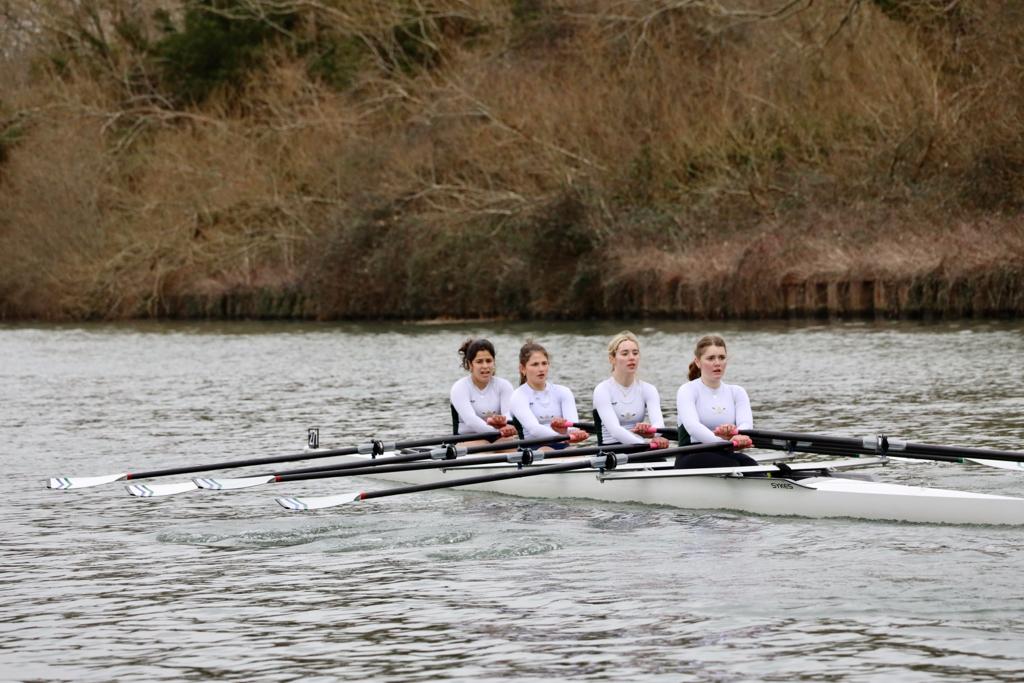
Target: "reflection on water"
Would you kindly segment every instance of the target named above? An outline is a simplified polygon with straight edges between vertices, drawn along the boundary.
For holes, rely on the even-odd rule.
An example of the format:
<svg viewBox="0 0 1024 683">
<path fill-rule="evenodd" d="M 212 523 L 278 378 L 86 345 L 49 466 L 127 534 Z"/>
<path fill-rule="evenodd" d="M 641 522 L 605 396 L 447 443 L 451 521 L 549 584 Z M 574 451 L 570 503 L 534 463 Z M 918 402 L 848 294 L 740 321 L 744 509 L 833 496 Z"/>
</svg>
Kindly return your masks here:
<svg viewBox="0 0 1024 683">
<path fill-rule="evenodd" d="M 380 486 L 371 479 L 302 482 L 220 493 L 201 491 L 159 500 L 132 499 L 120 485 L 60 493 L 42 488 L 46 476 L 100 474 L 278 453 L 301 448 L 307 426 L 320 426 L 323 446 L 345 445 L 371 437 L 418 437 L 447 431 L 447 388 L 460 374 L 455 348 L 470 333 L 486 334 L 498 345 L 500 374 L 514 380 L 516 350 L 528 336 L 543 342 L 553 354 L 553 380 L 574 389 L 582 410 L 589 410 L 590 391 L 606 374 L 605 343 L 622 323 L 429 325 L 142 324 L 82 326 L 0 326 L 1 444 L 9 485 L 1 504 L 0 679 L 5 680 L 474 680 L 1016 680 L 1024 676 L 1020 530 L 754 517 L 643 506 L 536 500 L 439 490 L 306 515 L 287 514 L 273 503 L 274 495 L 335 492 Z M 972 321 L 940 324 L 715 324 L 731 343 L 729 379 L 748 388 L 760 427 L 854 436 L 883 433 L 916 441 L 1024 449 L 1020 418 L 1024 410 L 1024 325 Z M 669 414 L 702 323 L 628 323 L 642 337 L 643 377 L 659 387 Z M 901 461 L 877 473 L 884 480 L 1024 495 L 1023 474 L 955 464 Z"/>
</svg>

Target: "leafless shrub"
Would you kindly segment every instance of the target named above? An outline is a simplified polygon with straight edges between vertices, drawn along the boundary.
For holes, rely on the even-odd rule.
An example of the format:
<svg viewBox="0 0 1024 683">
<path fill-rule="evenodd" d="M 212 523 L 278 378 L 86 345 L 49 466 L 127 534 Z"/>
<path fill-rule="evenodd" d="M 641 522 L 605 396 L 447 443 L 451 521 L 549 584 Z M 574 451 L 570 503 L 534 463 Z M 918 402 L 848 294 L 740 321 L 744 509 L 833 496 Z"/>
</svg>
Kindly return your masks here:
<svg viewBox="0 0 1024 683">
<path fill-rule="evenodd" d="M 810 226 L 820 214 L 850 215 L 850 230 L 874 250 L 885 231 L 854 216 L 876 215 L 898 224 L 889 207 L 942 224 L 975 212 L 1019 210 L 1024 71 L 1019 50 L 1024 24 L 1020 3 L 915 1 L 705 0 L 241 0 L 211 8 L 227 19 L 264 17 L 280 40 L 267 47 L 257 68 L 202 102 L 187 104 L 163 93 L 144 45 L 155 40 L 155 9 L 181 20 L 178 0 L 0 0 L 0 297 L 8 311 L 41 316 L 173 315 L 181 297 L 209 297 L 262 288 L 304 288 L 323 305 L 313 315 L 372 315 L 495 314 L 510 301 L 516 314 L 562 315 L 574 307 L 557 292 L 606 291 L 589 312 L 626 310 L 636 300 L 657 311 L 755 312 L 755 301 L 723 307 L 708 302 L 747 287 L 771 288 L 783 264 L 801 260 L 791 279 L 848 277 L 865 264 L 827 250 L 834 233 L 785 231 L 786 224 Z M 543 263 L 555 289 L 522 285 L 551 247 L 550 226 L 572 234 L 587 249 Z M 344 79 L 334 80 L 313 68 L 308 46 L 345 45 Z M 749 257 L 710 266 L 699 256 L 714 243 Z M 760 268 L 757 282 L 731 274 L 750 258 Z M 923 241 L 935 259 L 953 246 Z M 497 243 L 496 256 L 477 262 L 476 253 Z M 822 273 L 809 266 L 820 262 L 836 266 Z M 777 288 L 769 308 L 786 299 Z"/>
</svg>

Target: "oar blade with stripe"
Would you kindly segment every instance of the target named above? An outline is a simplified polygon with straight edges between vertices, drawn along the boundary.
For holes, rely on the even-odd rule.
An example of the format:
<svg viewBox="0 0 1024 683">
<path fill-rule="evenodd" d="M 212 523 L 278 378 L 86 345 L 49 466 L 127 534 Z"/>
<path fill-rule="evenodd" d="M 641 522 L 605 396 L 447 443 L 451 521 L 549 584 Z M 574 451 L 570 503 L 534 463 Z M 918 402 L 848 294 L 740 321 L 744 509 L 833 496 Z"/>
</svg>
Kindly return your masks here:
<svg viewBox="0 0 1024 683">
<path fill-rule="evenodd" d="M 48 480 L 47 488 L 61 490 L 77 489 L 93 487 L 127 479 L 129 473 L 118 473 L 114 474 L 86 477 L 55 477 Z"/>
<path fill-rule="evenodd" d="M 286 509 L 294 511 L 305 511 L 329 508 L 357 502 L 363 499 L 363 492 L 355 492 L 316 497 L 305 497 L 301 498 L 293 497 L 281 497 L 275 499 L 278 504 Z"/>
<path fill-rule="evenodd" d="M 369 454 L 404 448 L 413 448 L 444 443 L 458 443 L 479 439 L 495 439 L 500 435 L 497 431 L 474 434 L 455 434 L 424 438 L 386 444 L 378 440 L 358 445 L 326 450 L 316 450 L 306 449 L 300 452 L 266 457 L 252 458 L 195 465 L 191 465 L 147 471 L 133 472 L 87 477 L 68 477 L 64 476 L 49 478 L 48 488 L 61 490 L 85 488 L 128 479 L 132 480 L 170 476 L 208 471 L 323 458 L 361 453 Z"/>
<path fill-rule="evenodd" d="M 126 490 L 133 496 L 147 498 L 168 496 L 187 492 L 197 490 L 198 486 L 190 480 L 186 482 L 178 482 L 170 484 L 141 484 L 137 483 L 126 486 Z"/>
<path fill-rule="evenodd" d="M 975 458 L 968 458 L 967 461 L 977 464 L 997 468 L 1024 472 L 1024 462 L 1018 461 L 1013 461 L 995 460 Z"/>
<path fill-rule="evenodd" d="M 217 491 L 228 490 L 235 490 L 254 487 L 274 482 L 276 476 L 271 475 L 267 476 L 259 476 L 236 478 L 196 478 L 192 480 L 198 488 Z"/>
</svg>

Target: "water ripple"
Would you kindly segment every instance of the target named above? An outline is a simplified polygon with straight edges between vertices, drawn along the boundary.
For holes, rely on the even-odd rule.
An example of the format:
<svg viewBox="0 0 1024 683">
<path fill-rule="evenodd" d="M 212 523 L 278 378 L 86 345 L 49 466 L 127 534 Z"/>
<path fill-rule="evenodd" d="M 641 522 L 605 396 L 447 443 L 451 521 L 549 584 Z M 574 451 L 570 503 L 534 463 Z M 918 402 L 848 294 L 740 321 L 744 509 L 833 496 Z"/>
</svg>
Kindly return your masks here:
<svg viewBox="0 0 1024 683">
<path fill-rule="evenodd" d="M 425 492 L 306 515 L 284 513 L 272 500 L 277 495 L 315 495 L 389 486 L 373 479 L 326 480 L 219 493 L 199 491 L 163 499 L 135 500 L 119 484 L 65 493 L 43 489 L 45 476 L 145 470 L 180 464 L 262 456 L 302 448 L 306 428 L 319 425 L 324 446 L 447 432 L 447 387 L 459 373 L 454 350 L 467 333 L 484 332 L 498 344 L 500 371 L 511 376 L 513 351 L 527 335 L 543 340 L 555 354 L 554 377 L 584 399 L 606 372 L 603 343 L 621 326 L 616 322 L 576 325 L 194 325 L 0 326 L 0 394 L 5 410 L 0 442 L 9 484 L 0 516 L 0 679 L 71 681 L 508 681 L 1006 681 L 1024 679 L 1024 588 L 1019 579 L 1024 557 L 1019 530 L 784 518 L 578 501 L 545 501 L 460 491 Z M 1024 353 L 1024 327 L 1016 323 L 974 321 L 948 324 L 720 325 L 730 340 L 730 377 L 751 393 L 759 426 L 851 436 L 885 433 L 923 442 L 1024 449 L 1020 425 L 1024 377 L 1007 369 Z M 898 461 L 871 473 L 888 481 L 1020 495 L 1019 475 L 976 466 Z M 669 398 L 684 374 L 691 344 L 705 324 L 657 323 L 644 333 L 644 376 Z M 994 353 L 999 373 L 964 352 L 966 345 Z"/>
</svg>

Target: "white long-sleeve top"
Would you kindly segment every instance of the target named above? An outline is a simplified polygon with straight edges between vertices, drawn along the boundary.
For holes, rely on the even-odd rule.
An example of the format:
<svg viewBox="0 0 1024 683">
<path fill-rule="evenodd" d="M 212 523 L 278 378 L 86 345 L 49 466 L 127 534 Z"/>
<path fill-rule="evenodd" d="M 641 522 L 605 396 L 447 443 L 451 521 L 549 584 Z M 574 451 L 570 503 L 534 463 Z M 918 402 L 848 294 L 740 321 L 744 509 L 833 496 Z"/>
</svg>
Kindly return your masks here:
<svg viewBox="0 0 1024 683">
<path fill-rule="evenodd" d="M 450 393 L 450 400 L 459 417 L 457 434 L 468 434 L 494 431 L 494 428 L 486 423 L 486 418 L 495 415 L 503 415 L 510 419 L 510 401 L 513 390 L 511 383 L 503 378 L 493 377 L 483 390 L 478 389 L 472 380 L 471 376 L 467 375 L 454 383 Z"/>
<path fill-rule="evenodd" d="M 637 380 L 629 387 L 624 387 L 617 383 L 614 378 L 608 378 L 596 387 L 593 394 L 593 403 L 602 423 L 602 443 L 620 443 L 627 444 L 644 442 L 648 440 L 630 430 L 637 424 L 645 421 L 656 427 L 665 427 L 660 404 L 660 398 L 656 388 L 649 383 Z"/>
<path fill-rule="evenodd" d="M 528 384 L 524 383 L 513 391 L 511 399 L 511 413 L 522 425 L 524 439 L 560 436 L 558 432 L 549 426 L 552 419 L 561 417 L 573 422 L 578 421 L 578 412 L 573 394 L 567 387 L 547 382 L 545 390 L 537 391 Z"/>
<path fill-rule="evenodd" d="M 753 428 L 753 418 L 748 394 L 741 386 L 723 383 L 716 389 L 710 389 L 699 377 L 680 386 L 677 393 L 677 406 L 679 427 L 687 432 L 694 443 L 711 443 L 724 442 L 712 432 L 717 427 L 724 424 L 735 424 L 740 430 Z"/>
</svg>

